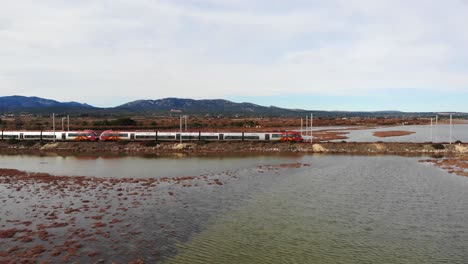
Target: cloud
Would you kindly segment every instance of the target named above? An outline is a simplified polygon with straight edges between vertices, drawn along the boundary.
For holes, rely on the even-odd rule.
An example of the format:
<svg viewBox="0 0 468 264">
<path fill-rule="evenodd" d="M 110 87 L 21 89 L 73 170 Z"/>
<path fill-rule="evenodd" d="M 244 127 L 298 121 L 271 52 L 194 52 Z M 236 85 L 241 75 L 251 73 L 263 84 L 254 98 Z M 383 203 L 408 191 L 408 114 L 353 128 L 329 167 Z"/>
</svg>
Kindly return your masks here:
<svg viewBox="0 0 468 264">
<path fill-rule="evenodd" d="M 221 98 L 246 95 L 254 96 L 295 94 L 306 95 L 356 95 L 385 94 L 395 90 L 409 89 L 424 92 L 439 90 L 468 93 L 468 77 L 466 73 L 468 58 L 468 32 L 464 29 L 468 22 L 468 3 L 461 1 L 340 0 L 328 1 L 259 1 L 169 0 L 62 1 L 58 0 L 38 1 L 25 1 L 5 2 L 0 10 L 0 85 L 3 95 L 18 94 L 42 96 L 62 100 L 83 101 L 98 105 L 109 104 L 115 98 L 115 104 L 134 99 L 168 97 Z"/>
</svg>

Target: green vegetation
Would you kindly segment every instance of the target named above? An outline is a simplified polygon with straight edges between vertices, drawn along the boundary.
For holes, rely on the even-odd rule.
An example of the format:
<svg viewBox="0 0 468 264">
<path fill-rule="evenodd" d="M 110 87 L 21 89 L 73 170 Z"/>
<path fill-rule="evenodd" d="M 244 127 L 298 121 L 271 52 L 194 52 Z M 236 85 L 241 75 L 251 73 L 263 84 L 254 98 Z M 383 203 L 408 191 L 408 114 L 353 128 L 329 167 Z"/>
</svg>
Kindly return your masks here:
<svg viewBox="0 0 468 264">
<path fill-rule="evenodd" d="M 207 126 L 199 122 L 195 122 L 191 124 L 190 124 L 192 128 L 202 128 Z"/>
<path fill-rule="evenodd" d="M 443 144 L 437 143 L 436 144 L 432 144 L 432 147 L 437 150 L 441 150 L 445 149 L 445 146 Z"/>
</svg>

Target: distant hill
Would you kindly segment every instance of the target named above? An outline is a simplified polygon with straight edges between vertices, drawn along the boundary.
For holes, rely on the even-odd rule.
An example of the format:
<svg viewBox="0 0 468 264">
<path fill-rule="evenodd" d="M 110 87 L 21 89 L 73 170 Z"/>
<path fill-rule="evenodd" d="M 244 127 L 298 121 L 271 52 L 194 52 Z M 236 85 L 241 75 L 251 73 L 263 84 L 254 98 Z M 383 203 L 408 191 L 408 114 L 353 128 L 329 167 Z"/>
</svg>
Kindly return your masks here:
<svg viewBox="0 0 468 264">
<path fill-rule="evenodd" d="M 41 112 L 46 111 L 67 112 L 77 112 L 87 110 L 96 109 L 93 106 L 76 102 L 60 102 L 53 100 L 36 97 L 32 97 L 20 96 L 15 95 L 13 96 L 8 96 L 0 97 L 0 113 L 17 112 Z"/>
<path fill-rule="evenodd" d="M 150 115 L 159 114 L 164 115 L 171 114 L 178 115 L 182 114 L 197 115 L 204 115 L 243 116 L 265 116 L 288 117 L 299 117 L 313 113 L 317 117 L 393 117 L 430 116 L 435 113 L 408 113 L 399 111 L 391 110 L 368 112 L 358 111 L 360 112 L 346 111 L 320 111 L 314 110 L 292 109 L 281 108 L 273 106 L 266 107 L 250 103 L 237 103 L 221 99 L 205 100 L 183 99 L 177 98 L 165 98 L 156 100 L 138 100 L 127 103 L 114 108 L 117 111 L 138 113 L 146 115 Z"/>
<path fill-rule="evenodd" d="M 179 99 L 181 98 L 164 98 L 166 99 L 152 100 L 138 100 L 121 105 L 115 108 L 116 109 L 147 114 L 162 114 L 167 113 L 194 114 L 227 115 L 268 116 L 288 116 L 295 115 L 299 112 L 303 112 L 305 110 L 294 110 L 269 106 L 271 107 L 262 106 L 250 103 L 237 103 L 226 100 L 219 99 L 209 100 Z"/>
<path fill-rule="evenodd" d="M 0 98 L 0 114 L 11 113 L 48 114 L 52 113 L 78 115 L 107 116 L 152 115 L 179 115 L 220 116 L 259 117 L 263 116 L 280 117 L 303 117 L 312 113 L 317 117 L 330 117 L 334 118 L 357 117 L 431 117 L 437 114 L 443 115 L 448 113 L 420 112 L 403 112 L 392 110 L 370 112 L 325 111 L 280 108 L 273 106 L 263 106 L 247 102 L 237 103 L 226 100 L 219 99 L 207 100 L 201 100 L 174 98 L 167 98 L 155 100 L 139 100 L 130 102 L 116 107 L 108 108 L 98 108 L 85 103 L 71 102 L 60 102 L 53 100 L 36 97 L 14 96 L 5 96 Z M 454 113 L 454 117 L 468 117 L 468 113 Z"/>
</svg>

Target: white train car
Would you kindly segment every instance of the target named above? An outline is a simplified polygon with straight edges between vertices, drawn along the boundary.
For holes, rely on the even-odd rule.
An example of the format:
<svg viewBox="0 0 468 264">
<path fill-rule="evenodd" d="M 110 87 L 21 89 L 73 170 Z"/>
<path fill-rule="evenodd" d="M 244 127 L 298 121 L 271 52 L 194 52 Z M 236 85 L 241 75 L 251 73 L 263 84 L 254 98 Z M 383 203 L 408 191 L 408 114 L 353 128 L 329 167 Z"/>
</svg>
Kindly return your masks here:
<svg viewBox="0 0 468 264">
<path fill-rule="evenodd" d="M 62 132 L 44 131 L 42 133 L 41 139 L 44 140 L 48 140 L 53 141 L 54 139 L 57 140 L 62 140 Z"/>
<path fill-rule="evenodd" d="M 156 140 L 156 136 L 157 132 L 153 131 L 154 132 L 133 132 L 134 134 L 134 140 L 139 141 Z M 132 137 L 131 133 L 130 132 L 130 137 Z"/>
<path fill-rule="evenodd" d="M 1 131 L 1 135 L 0 139 L 5 140 L 13 139 L 20 140 L 47 140 L 70 141 L 94 141 L 98 139 L 97 135 L 94 131 L 88 130 L 84 130 L 82 131 L 62 131 L 58 132 L 48 131 Z"/>
<path fill-rule="evenodd" d="M 175 141 L 177 137 L 177 133 L 175 132 L 157 132 L 157 140 L 160 141 Z"/>
<path fill-rule="evenodd" d="M 1 139 L 3 140 L 16 139 L 20 140 L 20 134 L 22 138 L 22 131 L 2 131 Z"/>
</svg>

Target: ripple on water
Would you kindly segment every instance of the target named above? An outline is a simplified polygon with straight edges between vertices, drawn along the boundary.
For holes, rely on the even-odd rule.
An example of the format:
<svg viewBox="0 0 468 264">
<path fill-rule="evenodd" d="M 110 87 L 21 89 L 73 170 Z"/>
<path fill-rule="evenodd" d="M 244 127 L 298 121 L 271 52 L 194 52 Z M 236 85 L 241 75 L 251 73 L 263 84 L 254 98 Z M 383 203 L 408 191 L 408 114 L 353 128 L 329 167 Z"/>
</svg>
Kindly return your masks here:
<svg viewBox="0 0 468 264">
<path fill-rule="evenodd" d="M 257 165 L 286 163 L 282 157 L 249 157 L 247 161 L 238 162 L 227 159 L 206 162 L 202 159 L 191 161 L 195 168 L 217 172 L 202 175 L 196 179 L 186 181 L 168 180 L 154 186 L 115 180 L 116 185 L 108 185 L 106 180 L 97 185 L 92 182 L 79 188 L 72 186 L 66 193 L 59 188 L 35 191 L 39 186 L 32 185 L 28 187 L 31 191 L 26 192 L 22 182 L 4 185 L 0 184 L 0 201 L 2 205 L 1 225 L 10 218 L 36 221 L 34 217 L 53 209 L 42 209 L 41 205 L 50 206 L 58 204 L 63 208 L 75 208 L 86 200 L 89 206 L 80 205 L 83 213 L 75 212 L 77 227 L 94 220 L 80 218 L 96 215 L 99 210 L 108 204 L 108 221 L 115 217 L 123 221 L 112 228 L 102 230 L 110 232 L 111 238 L 92 242 L 80 241 L 82 251 L 100 251 L 97 257 L 107 261 L 128 262 L 140 257 L 149 263 L 159 262 L 176 263 L 467 263 L 468 227 L 468 179 L 447 173 L 431 166 L 417 162 L 419 158 L 410 158 L 387 156 L 304 156 L 287 159 L 297 162 L 312 164 L 312 166 L 261 166 Z M 0 252 L 12 246 L 0 242 Z M 134 196 L 129 193 L 146 191 L 144 196 Z M 57 232 L 55 239 L 62 238 L 66 233 Z M 219 173 L 219 167 L 228 168 L 229 172 Z M 39 205 L 32 211 L 28 204 Z M 125 238 L 114 243 L 113 237 Z M 129 211 L 117 210 L 124 205 Z M 139 205 L 133 207 L 135 198 Z M 165 166 L 160 160 L 157 166 Z M 84 254 L 83 259 L 90 260 Z"/>
<path fill-rule="evenodd" d="M 314 167 L 289 173 L 249 199 L 248 204 L 216 218 L 204 230 L 187 243 L 179 245 L 178 254 L 170 259 L 167 263 L 465 263 L 468 257 L 465 247 L 468 243 L 468 225 L 465 220 L 468 214 L 459 210 L 467 209 L 468 185 L 465 178 L 451 176 L 418 163 L 413 158 L 388 157 L 328 157 L 312 161 L 322 163 L 322 169 Z"/>
</svg>

